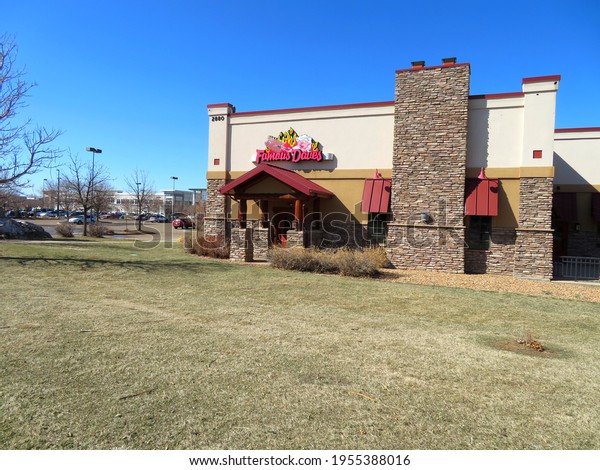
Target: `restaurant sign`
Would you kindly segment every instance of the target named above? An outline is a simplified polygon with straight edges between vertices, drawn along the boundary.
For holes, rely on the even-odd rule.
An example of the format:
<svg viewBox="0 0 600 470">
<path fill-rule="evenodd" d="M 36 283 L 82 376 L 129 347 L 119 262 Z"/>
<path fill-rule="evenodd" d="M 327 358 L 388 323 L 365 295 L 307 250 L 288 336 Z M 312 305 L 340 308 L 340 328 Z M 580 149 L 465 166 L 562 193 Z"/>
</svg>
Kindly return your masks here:
<svg viewBox="0 0 600 470">
<path fill-rule="evenodd" d="M 319 162 L 327 159 L 320 149 L 320 144 L 307 135 L 298 135 L 294 129 L 290 128 L 287 132 L 280 132 L 279 137 L 270 136 L 265 143 L 266 149 L 257 151 L 255 163 L 283 161 L 294 163 L 313 161 Z"/>
</svg>

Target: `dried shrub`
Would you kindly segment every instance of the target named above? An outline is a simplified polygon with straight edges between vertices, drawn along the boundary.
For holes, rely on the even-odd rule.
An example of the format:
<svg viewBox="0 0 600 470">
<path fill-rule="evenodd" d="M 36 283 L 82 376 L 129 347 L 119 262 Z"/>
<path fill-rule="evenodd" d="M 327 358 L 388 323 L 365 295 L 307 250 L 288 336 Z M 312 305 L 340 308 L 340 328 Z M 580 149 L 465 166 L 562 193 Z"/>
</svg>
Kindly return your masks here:
<svg viewBox="0 0 600 470">
<path fill-rule="evenodd" d="M 97 238 L 101 238 L 107 235 L 111 235 L 115 233 L 114 232 L 106 227 L 100 224 L 97 223 L 95 224 L 88 225 L 87 231 L 89 236 Z"/>
<path fill-rule="evenodd" d="M 202 256 L 223 259 L 228 259 L 230 255 L 230 245 L 223 236 L 207 236 L 205 237 L 203 233 L 199 233 L 195 239 L 191 248 L 188 248 L 184 242 L 184 244 L 186 251 Z"/>
<path fill-rule="evenodd" d="M 296 247 L 285 249 L 275 247 L 270 252 L 270 259 L 273 267 L 290 270 L 337 274 L 356 277 L 377 277 L 380 273 L 379 269 L 387 264 L 387 259 L 383 250 L 377 249 L 354 250 L 350 249 L 328 250 L 307 249 Z M 382 258 L 381 251 L 385 257 Z"/>
<path fill-rule="evenodd" d="M 531 332 L 527 332 L 523 337 L 517 340 L 517 343 L 523 345 L 528 348 L 540 352 L 544 352 L 546 349 L 541 343 L 533 338 L 533 334 Z"/>
<path fill-rule="evenodd" d="M 57 225 L 55 229 L 57 233 L 61 236 L 65 238 L 70 238 L 74 237 L 73 228 L 72 224 L 70 224 L 66 222 L 62 222 L 58 224 Z"/>
</svg>

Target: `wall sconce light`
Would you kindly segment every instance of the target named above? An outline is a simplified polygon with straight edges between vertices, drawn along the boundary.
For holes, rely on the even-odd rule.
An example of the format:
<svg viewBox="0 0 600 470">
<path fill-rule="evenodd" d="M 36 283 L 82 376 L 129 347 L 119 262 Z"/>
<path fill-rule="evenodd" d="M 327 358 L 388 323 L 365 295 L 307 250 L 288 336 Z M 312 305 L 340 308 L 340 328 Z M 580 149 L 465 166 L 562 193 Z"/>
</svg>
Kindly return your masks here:
<svg viewBox="0 0 600 470">
<path fill-rule="evenodd" d="M 419 221 L 422 223 L 430 224 L 433 220 L 433 219 L 430 213 L 424 212 L 419 215 Z"/>
</svg>

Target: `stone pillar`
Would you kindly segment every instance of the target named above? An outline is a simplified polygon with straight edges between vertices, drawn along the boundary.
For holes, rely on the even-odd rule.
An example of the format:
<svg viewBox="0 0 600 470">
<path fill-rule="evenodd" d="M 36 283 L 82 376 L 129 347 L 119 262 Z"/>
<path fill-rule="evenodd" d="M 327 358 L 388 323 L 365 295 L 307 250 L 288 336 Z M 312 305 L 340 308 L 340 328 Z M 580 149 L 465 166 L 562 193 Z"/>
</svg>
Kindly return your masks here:
<svg viewBox="0 0 600 470">
<path fill-rule="evenodd" d="M 228 231 L 226 214 L 228 205 L 227 197 L 218 191 L 225 183 L 225 179 L 209 179 L 207 182 L 207 196 L 204 223 L 204 233 L 206 238 L 213 237 L 222 237 L 227 239 L 229 235 Z"/>
<path fill-rule="evenodd" d="M 298 246 L 302 247 L 304 246 L 303 237 L 303 230 L 296 231 L 298 230 L 288 230 L 286 235 L 287 237 L 286 247 L 289 248 Z"/>
<path fill-rule="evenodd" d="M 553 177 L 521 177 L 520 184 L 519 224 L 516 232 L 516 238 L 513 276 L 540 279 L 552 279 L 552 269 L 553 233 L 551 226 Z"/>
<path fill-rule="evenodd" d="M 437 270 L 464 273 L 464 190 L 466 171 L 468 103 L 470 75 L 470 65 L 450 62 L 445 65 L 434 67 L 415 67 L 397 72 L 395 102 L 394 143 L 391 204 L 394 220 L 388 224 L 387 250 L 389 258 L 396 267 Z"/>
<path fill-rule="evenodd" d="M 253 232 L 253 236 L 252 240 L 254 249 L 253 258 L 256 261 L 266 261 L 268 256 L 269 242 L 269 228 L 264 228 L 256 227 Z"/>
<path fill-rule="evenodd" d="M 236 227 L 231 229 L 230 246 L 230 259 L 236 261 L 243 261 L 248 262 L 253 261 L 254 246 L 253 245 L 253 230 L 251 227 L 243 228 Z"/>
</svg>

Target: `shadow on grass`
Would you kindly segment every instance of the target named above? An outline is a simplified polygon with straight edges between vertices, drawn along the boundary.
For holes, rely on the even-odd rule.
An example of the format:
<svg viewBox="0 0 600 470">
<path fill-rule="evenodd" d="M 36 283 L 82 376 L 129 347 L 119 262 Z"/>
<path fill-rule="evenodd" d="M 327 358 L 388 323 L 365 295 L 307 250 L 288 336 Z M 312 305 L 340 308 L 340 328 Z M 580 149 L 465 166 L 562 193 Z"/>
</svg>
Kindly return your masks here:
<svg viewBox="0 0 600 470">
<path fill-rule="evenodd" d="M 100 267 L 115 267 L 135 270 L 148 271 L 155 271 L 159 269 L 184 271 L 192 273 L 204 273 L 208 271 L 220 271 L 224 272 L 239 269 L 239 266 L 232 264 L 217 262 L 206 261 L 201 263 L 195 262 L 144 261 L 136 260 L 120 261 L 101 259 L 78 259 L 62 258 L 40 257 L 9 257 L 3 256 L 0 259 L 7 261 L 14 261 L 23 266 L 32 265 L 40 262 L 54 266 L 77 267 L 81 269 L 92 269 Z"/>
</svg>

